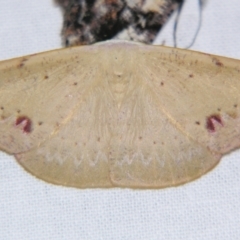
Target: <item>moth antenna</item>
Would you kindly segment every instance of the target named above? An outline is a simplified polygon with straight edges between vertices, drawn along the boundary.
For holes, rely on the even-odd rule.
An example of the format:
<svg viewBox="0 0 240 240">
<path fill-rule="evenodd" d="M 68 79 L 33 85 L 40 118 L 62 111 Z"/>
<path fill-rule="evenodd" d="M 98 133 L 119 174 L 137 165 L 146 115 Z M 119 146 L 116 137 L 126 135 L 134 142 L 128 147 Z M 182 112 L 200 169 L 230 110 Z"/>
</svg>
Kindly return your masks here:
<svg viewBox="0 0 240 240">
<path fill-rule="evenodd" d="M 204 1 L 205 0 L 198 0 L 199 19 L 197 28 L 192 40 L 192 42 L 185 48 L 187 49 L 191 48 L 194 44 L 201 28 L 202 22 L 202 12 Z M 185 2 L 180 2 L 179 6 L 177 10 L 177 15 L 174 22 L 174 27 L 173 36 L 174 46 L 176 49 L 177 45 L 177 31 L 179 20 L 179 19 L 181 15 L 183 4 Z"/>
</svg>

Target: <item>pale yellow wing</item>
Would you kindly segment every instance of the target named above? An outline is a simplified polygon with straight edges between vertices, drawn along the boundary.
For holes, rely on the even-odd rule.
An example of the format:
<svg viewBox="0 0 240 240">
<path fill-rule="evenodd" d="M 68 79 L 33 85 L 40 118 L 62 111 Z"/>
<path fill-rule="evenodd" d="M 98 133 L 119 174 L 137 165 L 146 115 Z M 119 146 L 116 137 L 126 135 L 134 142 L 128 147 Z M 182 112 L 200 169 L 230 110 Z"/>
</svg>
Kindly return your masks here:
<svg viewBox="0 0 240 240">
<path fill-rule="evenodd" d="M 11 154 L 14 154 L 24 168 L 36 176 L 52 183 L 78 187 L 109 186 L 108 150 L 111 123 L 114 110 L 113 106 L 114 102 L 111 98 L 111 93 L 103 80 L 107 74 L 98 66 L 102 55 L 95 47 L 90 46 L 83 48 L 64 49 L 2 62 L 0 66 L 0 102 L 1 110 L 0 133 L 0 148 Z"/>
<path fill-rule="evenodd" d="M 91 86 L 97 81 L 94 76 L 98 68 L 95 62 L 95 55 L 98 56 L 98 52 L 89 55 L 84 49 L 71 49 L 57 50 L 1 62 L 0 69 L 0 148 L 8 153 L 13 154 L 26 151 L 39 145 L 58 131 L 72 115 L 73 110 L 80 104 L 84 96 Z"/>
<path fill-rule="evenodd" d="M 117 186 L 154 188 L 178 185 L 199 177 L 214 167 L 222 155 L 240 146 L 240 61 L 189 51 L 156 46 L 143 46 L 134 52 L 135 63 L 134 68 L 128 70 L 134 72 L 131 81 L 135 86 L 126 93 L 118 120 L 118 132 L 112 144 L 114 150 L 111 163 L 111 179 Z"/>
<path fill-rule="evenodd" d="M 194 179 L 207 172 L 217 164 L 223 154 L 240 146 L 239 110 L 240 102 L 240 86 L 239 61 L 182 50 L 124 42 L 108 42 L 95 45 L 55 51 L 33 56 L 27 61 L 17 59 L 2 63 L 0 72 L 0 103 L 2 119 L 0 123 L 0 148 L 15 155 L 24 168 L 38 177 L 53 183 L 83 188 L 88 187 L 111 187 L 116 186 L 142 188 L 157 188 L 178 185 Z"/>
<path fill-rule="evenodd" d="M 240 72 L 240 61 L 232 59 L 184 50 L 178 50 L 160 47 L 158 52 L 156 46 L 156 50 L 145 54 L 148 64 L 146 70 L 146 74 L 150 77 L 148 81 L 161 103 L 162 108 L 176 123 L 176 127 L 180 129 L 188 136 L 196 140 L 214 152 L 224 154 L 236 148 L 240 145 Z M 151 82 L 151 70 L 153 77 Z"/>
</svg>

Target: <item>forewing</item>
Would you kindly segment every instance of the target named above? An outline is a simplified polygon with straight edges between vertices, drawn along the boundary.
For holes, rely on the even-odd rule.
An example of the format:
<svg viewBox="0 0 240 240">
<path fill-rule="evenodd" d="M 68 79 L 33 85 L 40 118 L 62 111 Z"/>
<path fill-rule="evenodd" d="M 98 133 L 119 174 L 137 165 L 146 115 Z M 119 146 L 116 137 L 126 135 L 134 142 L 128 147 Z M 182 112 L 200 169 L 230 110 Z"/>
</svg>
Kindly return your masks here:
<svg viewBox="0 0 240 240">
<path fill-rule="evenodd" d="M 160 47 L 155 47 L 155 51 L 145 51 L 147 61 L 145 71 L 149 85 L 156 95 L 158 95 L 158 100 L 161 105 L 163 110 L 175 123 L 176 127 L 180 129 L 183 133 L 216 153 L 224 154 L 240 146 L 240 64 L 238 60 L 184 50 L 180 50 Z"/>
<path fill-rule="evenodd" d="M 99 53 L 86 50 L 81 48 L 57 50 L 44 53 L 6 61 L 0 62 L 0 149 L 12 154 L 26 151 L 39 145 L 57 132 L 62 125 L 64 125 L 74 110 L 81 102 L 85 93 L 97 78 L 93 77 L 97 70 L 95 63 L 95 56 Z"/>
</svg>

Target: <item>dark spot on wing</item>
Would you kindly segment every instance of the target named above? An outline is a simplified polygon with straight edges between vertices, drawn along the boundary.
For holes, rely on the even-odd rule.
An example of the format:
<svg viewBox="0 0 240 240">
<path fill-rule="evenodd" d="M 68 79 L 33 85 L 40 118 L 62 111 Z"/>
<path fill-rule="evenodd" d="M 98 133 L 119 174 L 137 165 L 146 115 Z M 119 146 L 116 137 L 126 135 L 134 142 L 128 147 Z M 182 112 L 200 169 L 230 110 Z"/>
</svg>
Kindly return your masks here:
<svg viewBox="0 0 240 240">
<path fill-rule="evenodd" d="M 27 58 L 23 58 L 17 66 L 18 68 L 22 68 L 25 64 L 25 63 L 28 59 Z"/>
<path fill-rule="evenodd" d="M 200 122 L 198 121 L 195 122 L 196 125 L 200 125 Z"/>
<path fill-rule="evenodd" d="M 23 131 L 26 133 L 30 133 L 32 130 L 32 123 L 30 119 L 28 117 L 24 116 L 19 116 L 16 120 L 15 124 L 17 125 L 15 126 L 21 126 Z"/>
<path fill-rule="evenodd" d="M 22 68 L 24 65 L 24 63 L 22 61 L 18 66 L 18 68 Z"/>
<path fill-rule="evenodd" d="M 220 115 L 216 114 L 212 115 L 208 117 L 207 116 L 206 123 L 206 127 L 210 132 L 214 132 L 216 129 L 216 124 L 219 124 L 223 126 L 223 123 L 221 118 Z"/>
<path fill-rule="evenodd" d="M 192 78 L 195 76 L 193 74 L 189 74 L 189 77 Z"/>
<path fill-rule="evenodd" d="M 223 67 L 224 66 L 222 62 L 219 62 L 221 61 L 216 58 L 213 58 L 212 62 L 213 60 L 213 64 L 214 62 L 216 66 Z"/>
</svg>

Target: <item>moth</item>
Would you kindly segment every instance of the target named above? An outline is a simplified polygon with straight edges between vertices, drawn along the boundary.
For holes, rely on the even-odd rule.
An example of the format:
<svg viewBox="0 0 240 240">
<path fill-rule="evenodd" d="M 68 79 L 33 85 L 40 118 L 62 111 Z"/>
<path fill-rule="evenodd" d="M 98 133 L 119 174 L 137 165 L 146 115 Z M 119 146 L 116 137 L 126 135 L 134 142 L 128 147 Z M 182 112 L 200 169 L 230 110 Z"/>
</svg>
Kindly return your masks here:
<svg viewBox="0 0 240 240">
<path fill-rule="evenodd" d="M 0 149 L 14 156 L 25 169 L 37 177 L 51 183 L 80 188 L 105 188 L 116 187 L 139 188 L 160 188 L 180 185 L 198 178 L 216 166 L 223 155 L 240 147 L 240 61 L 223 57 L 186 50 L 141 44 L 127 41 L 112 40 L 90 45 L 66 48 L 0 62 Z"/>
<path fill-rule="evenodd" d="M 145 43 L 152 43 L 159 31 L 169 18 L 170 15 L 178 8 L 180 4 L 183 4 L 184 0 L 110 0 L 55 0 L 55 3 L 61 7 L 64 17 L 62 33 L 63 45 L 68 46 L 91 44 L 97 42 L 112 39 L 128 40 Z"/>
</svg>

